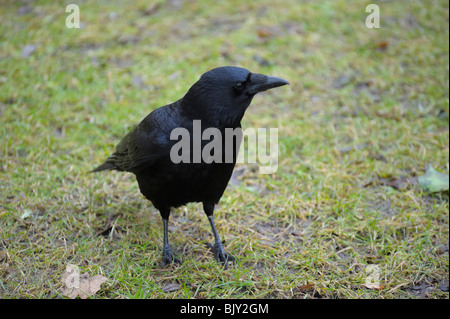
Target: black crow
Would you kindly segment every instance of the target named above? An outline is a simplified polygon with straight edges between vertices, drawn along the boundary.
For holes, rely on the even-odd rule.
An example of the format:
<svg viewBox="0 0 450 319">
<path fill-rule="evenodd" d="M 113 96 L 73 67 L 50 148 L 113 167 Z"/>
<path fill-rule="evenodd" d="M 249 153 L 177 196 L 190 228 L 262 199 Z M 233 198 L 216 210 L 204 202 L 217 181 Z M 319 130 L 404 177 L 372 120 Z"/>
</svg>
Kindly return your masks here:
<svg viewBox="0 0 450 319">
<path fill-rule="evenodd" d="M 237 134 L 233 139 L 231 147 L 225 141 L 226 129 L 240 129 L 243 116 L 256 93 L 284 85 L 289 83 L 281 78 L 252 73 L 243 68 L 226 66 L 213 69 L 205 73 L 201 77 L 180 100 L 157 109 L 148 115 L 119 142 L 114 153 L 106 159 L 105 163 L 94 169 L 93 172 L 105 170 L 127 171 L 135 174 L 141 192 L 159 211 L 163 220 L 164 234 L 162 266 L 171 263 L 181 263 L 174 256 L 169 245 L 168 236 L 168 222 L 171 208 L 175 208 L 190 202 L 201 202 L 210 223 L 215 240 L 215 244 L 212 248 L 217 261 L 226 267 L 235 258 L 226 252 L 220 239 L 213 220 L 214 207 L 222 196 L 230 179 L 237 157 L 237 149 L 243 137 Z M 199 156 L 208 141 L 196 141 L 195 124 L 200 124 L 202 133 L 210 127 L 221 133 L 220 150 L 214 149 L 212 155 L 216 160 Z M 181 142 L 176 130 L 190 134 L 185 149 L 176 144 Z M 179 159 L 180 151 L 185 153 Z M 201 145 L 196 150 L 195 145 Z"/>
</svg>

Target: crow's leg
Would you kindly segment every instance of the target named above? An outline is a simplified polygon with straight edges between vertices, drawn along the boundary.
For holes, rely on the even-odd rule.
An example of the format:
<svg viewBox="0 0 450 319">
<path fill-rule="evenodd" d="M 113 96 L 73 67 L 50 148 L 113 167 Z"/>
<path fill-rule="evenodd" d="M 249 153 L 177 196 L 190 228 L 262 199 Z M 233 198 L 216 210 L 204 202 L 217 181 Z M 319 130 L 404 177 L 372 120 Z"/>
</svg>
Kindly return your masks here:
<svg viewBox="0 0 450 319">
<path fill-rule="evenodd" d="M 164 234 L 163 245 L 163 250 L 162 265 L 163 269 L 167 264 L 181 264 L 181 261 L 173 255 L 172 251 L 169 244 L 168 237 L 168 224 L 170 212 L 170 209 L 166 210 L 160 210 L 163 221 Z"/>
<path fill-rule="evenodd" d="M 213 251 L 215 259 L 224 266 L 226 270 L 228 267 L 228 262 L 234 261 L 235 257 L 227 253 L 224 248 L 214 223 L 213 216 L 214 204 L 208 203 L 203 203 L 204 210 L 207 216 L 212 229 L 213 234 L 215 239 L 215 243 L 214 246 L 208 245 Z"/>
</svg>

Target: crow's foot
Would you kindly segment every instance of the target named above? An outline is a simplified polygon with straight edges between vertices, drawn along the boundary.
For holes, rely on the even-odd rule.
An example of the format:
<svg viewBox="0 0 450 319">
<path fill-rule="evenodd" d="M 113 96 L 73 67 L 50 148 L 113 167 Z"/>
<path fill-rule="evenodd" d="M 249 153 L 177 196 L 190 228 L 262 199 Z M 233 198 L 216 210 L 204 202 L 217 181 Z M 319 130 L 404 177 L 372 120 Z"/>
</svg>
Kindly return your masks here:
<svg viewBox="0 0 450 319">
<path fill-rule="evenodd" d="M 236 260 L 234 256 L 226 252 L 222 244 L 217 244 L 217 242 L 214 246 L 208 243 L 207 245 L 213 252 L 214 256 L 218 263 L 222 264 L 226 270 L 228 267 L 228 263 Z"/>
<path fill-rule="evenodd" d="M 162 268 L 163 268 L 170 264 L 172 264 L 181 265 L 182 263 L 179 259 L 174 256 L 170 248 L 165 248 L 163 249 Z"/>
</svg>

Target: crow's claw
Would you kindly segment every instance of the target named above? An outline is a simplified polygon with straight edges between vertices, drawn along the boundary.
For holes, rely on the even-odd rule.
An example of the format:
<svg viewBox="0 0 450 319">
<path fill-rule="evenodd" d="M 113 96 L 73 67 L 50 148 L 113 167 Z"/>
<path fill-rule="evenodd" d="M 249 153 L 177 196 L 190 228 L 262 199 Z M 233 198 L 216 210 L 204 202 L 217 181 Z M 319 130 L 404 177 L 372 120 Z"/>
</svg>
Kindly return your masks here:
<svg viewBox="0 0 450 319">
<path fill-rule="evenodd" d="M 234 256 L 230 254 L 227 253 L 224 248 L 223 245 L 219 244 L 220 245 L 217 244 L 213 245 L 207 242 L 207 246 L 213 251 L 214 256 L 218 263 L 222 264 L 226 270 L 228 267 L 228 262 L 232 262 L 236 260 Z"/>
<path fill-rule="evenodd" d="M 166 267 L 168 265 L 172 264 L 181 265 L 182 263 L 179 259 L 175 257 L 170 249 L 164 249 L 163 252 L 162 264 L 162 268 Z"/>
</svg>

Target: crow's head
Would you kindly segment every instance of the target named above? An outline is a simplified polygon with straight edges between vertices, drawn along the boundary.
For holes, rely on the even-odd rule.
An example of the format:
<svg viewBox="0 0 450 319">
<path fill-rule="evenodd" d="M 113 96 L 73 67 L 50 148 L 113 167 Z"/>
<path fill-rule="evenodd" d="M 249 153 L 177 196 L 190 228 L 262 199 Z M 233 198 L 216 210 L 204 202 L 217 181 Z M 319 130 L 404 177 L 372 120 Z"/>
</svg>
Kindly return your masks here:
<svg viewBox="0 0 450 319">
<path fill-rule="evenodd" d="M 183 99 L 183 106 L 189 113 L 196 114 L 201 114 L 202 118 L 209 120 L 213 123 L 217 123 L 233 125 L 240 122 L 247 108 L 250 104 L 255 94 L 265 91 L 269 89 L 289 84 L 286 80 L 276 77 L 253 73 L 243 68 L 228 66 L 213 69 L 203 74 L 199 80 L 190 89 Z"/>
</svg>

